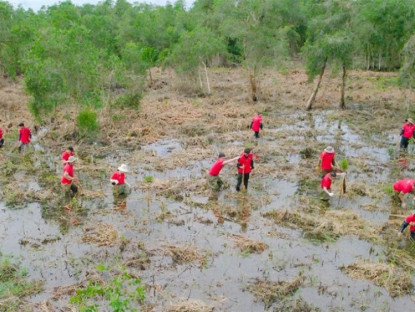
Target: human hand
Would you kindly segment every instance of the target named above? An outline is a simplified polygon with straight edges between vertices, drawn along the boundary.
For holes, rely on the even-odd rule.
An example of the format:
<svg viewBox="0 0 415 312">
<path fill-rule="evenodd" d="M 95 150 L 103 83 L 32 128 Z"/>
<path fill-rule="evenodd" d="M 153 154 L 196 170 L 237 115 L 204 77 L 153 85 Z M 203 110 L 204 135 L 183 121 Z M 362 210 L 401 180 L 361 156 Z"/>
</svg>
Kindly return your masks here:
<svg viewBox="0 0 415 312">
<path fill-rule="evenodd" d="M 407 206 L 405 202 L 404 201 L 401 205 L 402 209 L 407 209 Z"/>
<path fill-rule="evenodd" d="M 398 236 L 399 238 L 402 237 L 402 232 L 398 231 Z"/>
<path fill-rule="evenodd" d="M 328 193 L 329 196 L 332 197 L 334 196 L 334 193 Z"/>
</svg>

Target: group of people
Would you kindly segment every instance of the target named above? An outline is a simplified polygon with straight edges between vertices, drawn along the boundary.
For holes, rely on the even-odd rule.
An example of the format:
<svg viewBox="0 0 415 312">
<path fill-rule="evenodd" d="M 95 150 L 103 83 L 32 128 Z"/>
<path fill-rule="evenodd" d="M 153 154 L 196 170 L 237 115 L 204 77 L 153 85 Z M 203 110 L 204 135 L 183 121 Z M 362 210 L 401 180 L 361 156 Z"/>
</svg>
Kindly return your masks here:
<svg viewBox="0 0 415 312">
<path fill-rule="evenodd" d="M 227 160 L 224 153 L 220 152 L 217 159 L 208 172 L 208 182 L 214 192 L 218 192 L 224 184 L 219 175 L 224 165 L 232 163 L 236 161 L 237 176 L 236 191 L 239 192 L 243 182 L 243 187 L 247 190 L 250 176 L 253 172 L 254 168 L 254 156 L 251 148 L 245 148 L 243 152 L 238 156 Z M 335 158 L 335 149 L 331 146 L 327 146 L 320 155 L 319 160 L 318 168 L 321 174 L 321 180 L 320 187 L 330 197 L 334 196 L 331 186 L 333 181 L 336 177 L 347 175 L 336 165 Z M 74 164 L 76 160 L 74 148 L 71 145 L 61 155 L 63 166 L 63 173 L 61 179 L 61 184 L 67 194 L 75 195 L 78 191 L 79 180 L 74 176 Z M 415 179 L 405 178 L 394 183 L 393 187 L 394 193 L 394 197 L 399 200 L 403 209 L 407 208 L 405 196 L 408 194 L 414 195 L 413 200 L 415 206 Z M 131 186 L 126 180 L 125 174 L 129 172 L 128 166 L 122 163 L 111 176 L 110 181 L 114 188 L 114 193 L 116 196 L 127 194 Z M 406 152 L 411 138 L 413 138 L 415 131 L 415 124 L 412 118 L 407 118 L 402 128 L 400 134 L 400 147 L 401 151 Z M 20 154 L 30 142 L 32 137 L 31 130 L 22 123 L 18 124 L 19 128 L 18 150 Z M 402 224 L 399 230 L 400 235 L 409 224 L 411 239 L 415 239 L 415 211 L 408 216 Z M 263 121 L 261 113 L 257 113 L 252 119 L 250 127 L 254 133 L 255 138 L 259 138 L 259 134 L 263 127 Z M 0 127 L 0 149 L 4 144 L 3 131 Z"/>
</svg>

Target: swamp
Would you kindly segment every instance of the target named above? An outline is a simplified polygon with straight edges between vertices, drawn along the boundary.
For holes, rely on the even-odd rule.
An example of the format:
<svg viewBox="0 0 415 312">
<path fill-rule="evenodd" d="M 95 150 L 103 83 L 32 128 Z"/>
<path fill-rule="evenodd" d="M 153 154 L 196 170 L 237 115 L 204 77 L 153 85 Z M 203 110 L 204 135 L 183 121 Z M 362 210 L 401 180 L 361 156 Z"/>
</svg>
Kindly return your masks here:
<svg viewBox="0 0 415 312">
<path fill-rule="evenodd" d="M 253 103 L 246 89 L 248 83 L 244 69 L 211 69 L 212 94 L 198 96 L 190 95 L 176 82 L 172 71 L 155 68 L 152 82 L 138 109 L 104 110 L 99 117 L 100 131 L 93 140 L 70 140 L 75 130 L 74 121 L 66 117 L 72 108 L 63 109 L 45 126 L 37 127 L 28 110 L 22 83 L 1 80 L 0 97 L 3 110 L 0 122 L 5 132 L 5 145 L 0 151 L 0 242 L 0 311 L 262 311 L 409 311 L 415 300 L 414 286 L 415 247 L 406 236 L 398 238 L 398 228 L 414 206 L 404 210 L 392 200 L 392 184 L 399 179 L 412 176 L 415 165 L 413 143 L 405 156 L 399 153 L 399 131 L 405 119 L 413 114 L 414 92 L 397 86 L 395 73 L 352 71 L 348 74 L 347 109 L 340 110 L 337 104 L 340 79 L 325 74 L 313 111 L 305 111 L 305 103 L 313 88 L 303 70 L 292 70 L 286 73 L 264 70 L 258 102 Z M 246 146 L 253 149 L 255 168 L 246 191 L 236 192 L 236 164 L 226 165 L 220 174 L 226 185 L 219 193 L 212 193 L 207 184 L 207 171 L 222 151 L 230 158 L 240 155 Z M 333 183 L 334 197 L 323 197 L 316 168 L 320 152 L 329 145 L 334 146 L 337 161 L 347 164 L 347 193 L 341 194 L 339 179 Z M 60 186 L 62 167 L 60 155 L 67 145 L 73 145 L 78 159 L 73 168 L 80 181 L 79 195 L 72 199 L 63 198 Z M 128 164 L 130 171 L 125 177 L 132 186 L 130 194 L 123 198 L 114 198 L 109 177 L 121 163 Z M 22 119 L 31 127 L 34 135 L 32 145 L 24 155 L 19 155 L 14 148 L 17 137 L 17 125 Z M 249 126 L 251 119 L 259 111 L 263 116 L 264 128 L 259 139 L 255 139 Z"/>
</svg>

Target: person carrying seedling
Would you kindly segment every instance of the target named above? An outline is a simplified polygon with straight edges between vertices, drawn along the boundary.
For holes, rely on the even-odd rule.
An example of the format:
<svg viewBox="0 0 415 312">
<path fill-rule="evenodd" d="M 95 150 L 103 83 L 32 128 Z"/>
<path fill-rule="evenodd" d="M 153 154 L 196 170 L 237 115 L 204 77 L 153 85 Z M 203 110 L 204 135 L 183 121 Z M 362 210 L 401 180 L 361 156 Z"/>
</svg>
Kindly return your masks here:
<svg viewBox="0 0 415 312">
<path fill-rule="evenodd" d="M 410 238 L 413 240 L 415 240 L 415 211 L 412 211 L 410 215 L 404 220 L 400 227 L 398 231 L 398 237 L 401 237 L 403 232 L 408 225 L 410 225 L 409 232 L 410 230 Z"/>
<path fill-rule="evenodd" d="M 114 187 L 114 193 L 117 195 L 126 195 L 128 191 L 129 190 L 125 187 L 127 186 L 131 189 L 131 185 L 126 181 L 125 180 L 125 174 L 129 172 L 128 166 L 125 164 L 123 164 L 119 167 L 118 167 L 116 172 L 112 175 L 110 180 L 112 184 Z"/>
<path fill-rule="evenodd" d="M 400 134 L 401 138 L 400 143 L 400 149 L 402 149 L 405 151 L 407 151 L 407 146 L 408 148 L 409 141 L 413 136 L 415 130 L 415 126 L 414 122 L 412 118 L 409 118 L 405 120 L 405 122 L 402 127 Z"/>
<path fill-rule="evenodd" d="M 31 137 L 32 137 L 31 132 L 29 128 L 25 127 L 23 122 L 22 122 L 18 124 L 19 128 L 19 140 L 18 147 L 19 153 L 21 153 L 24 146 L 25 146 L 30 143 Z"/>
<path fill-rule="evenodd" d="M 74 163 L 77 159 L 73 156 L 70 156 L 66 162 L 64 167 L 63 174 L 61 180 L 61 184 L 65 191 L 65 194 L 74 196 L 78 191 L 78 187 L 72 182 L 79 180 L 74 175 Z"/>
<path fill-rule="evenodd" d="M 70 156 L 74 156 L 74 148 L 72 146 L 68 146 L 66 150 L 63 152 L 61 157 L 63 162 L 63 164 L 65 164 L 67 160 L 68 160 Z"/>
<path fill-rule="evenodd" d="M 345 176 L 346 174 L 345 172 L 341 173 L 337 173 L 334 171 L 328 173 L 322 178 L 321 185 L 320 185 L 324 192 L 328 194 L 330 197 L 334 196 L 334 194 L 331 190 L 331 185 L 333 180 L 338 176 Z"/>
<path fill-rule="evenodd" d="M 259 138 L 259 131 L 263 129 L 262 117 L 261 113 L 258 113 L 257 115 L 253 117 L 251 122 L 250 127 L 254 132 L 254 136 L 257 138 Z"/>
<path fill-rule="evenodd" d="M 254 168 L 253 154 L 251 153 L 251 149 L 249 148 L 245 148 L 243 153 L 240 156 L 237 163 L 238 172 L 237 181 L 236 191 L 239 192 L 242 181 L 243 180 L 246 191 L 248 188 L 248 183 L 250 175 L 250 174 Z"/>
<path fill-rule="evenodd" d="M 208 181 L 210 186 L 211 186 L 212 190 L 218 192 L 222 188 L 223 184 L 223 182 L 219 176 L 221 170 L 222 170 L 223 166 L 232 162 L 238 159 L 239 157 L 240 156 L 227 160 L 225 160 L 225 156 L 226 157 L 224 153 L 220 152 L 216 161 L 212 166 L 209 171 Z"/>
<path fill-rule="evenodd" d="M 328 145 L 320 155 L 319 163 L 318 164 L 318 168 L 321 169 L 321 173 L 323 177 L 328 173 L 332 172 L 333 170 L 338 169 L 335 162 L 335 151 L 333 147 Z"/>
<path fill-rule="evenodd" d="M 415 203 L 415 179 L 411 179 L 407 178 L 398 181 L 393 185 L 394 195 L 395 199 L 398 196 L 401 202 L 401 207 L 404 209 L 408 208 L 407 207 L 405 199 L 405 194 L 410 193 L 414 195 L 413 200 L 414 205 Z"/>
</svg>

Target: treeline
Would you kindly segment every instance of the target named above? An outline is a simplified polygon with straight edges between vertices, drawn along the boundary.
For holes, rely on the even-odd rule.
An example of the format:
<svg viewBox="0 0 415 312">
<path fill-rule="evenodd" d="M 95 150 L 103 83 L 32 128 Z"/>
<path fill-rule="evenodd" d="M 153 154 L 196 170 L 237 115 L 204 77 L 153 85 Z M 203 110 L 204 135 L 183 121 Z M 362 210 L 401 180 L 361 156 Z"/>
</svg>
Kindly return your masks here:
<svg viewBox="0 0 415 312">
<path fill-rule="evenodd" d="M 58 105 L 77 105 L 83 110 L 93 110 L 106 105 L 135 107 L 139 105 L 144 83 L 152 83 L 151 68 L 155 66 L 168 66 L 173 68 L 181 78 L 208 94 L 210 90 L 208 69 L 213 66 L 244 66 L 249 74 L 251 95 L 254 102 L 258 97 L 258 76 L 264 68 L 288 69 L 296 60 L 303 62 L 311 81 L 317 76 L 321 76 L 328 65 L 342 75 L 344 82 L 348 68 L 388 71 L 400 71 L 401 84 L 414 86 L 415 40 L 415 0 L 197 0 L 189 10 L 181 0 L 165 6 L 156 6 L 145 4 L 131 4 L 125 0 L 103 1 L 97 5 L 76 6 L 69 1 L 45 8 L 36 13 L 31 10 L 15 9 L 7 2 L 0 0 L 0 68 L 3 74 L 13 78 L 22 75 L 28 92 L 32 97 L 30 108 L 34 115 L 39 118 L 53 112 Z M 344 108 L 344 87 L 339 104 Z M 309 101 L 310 109 L 313 97 Z"/>
</svg>

